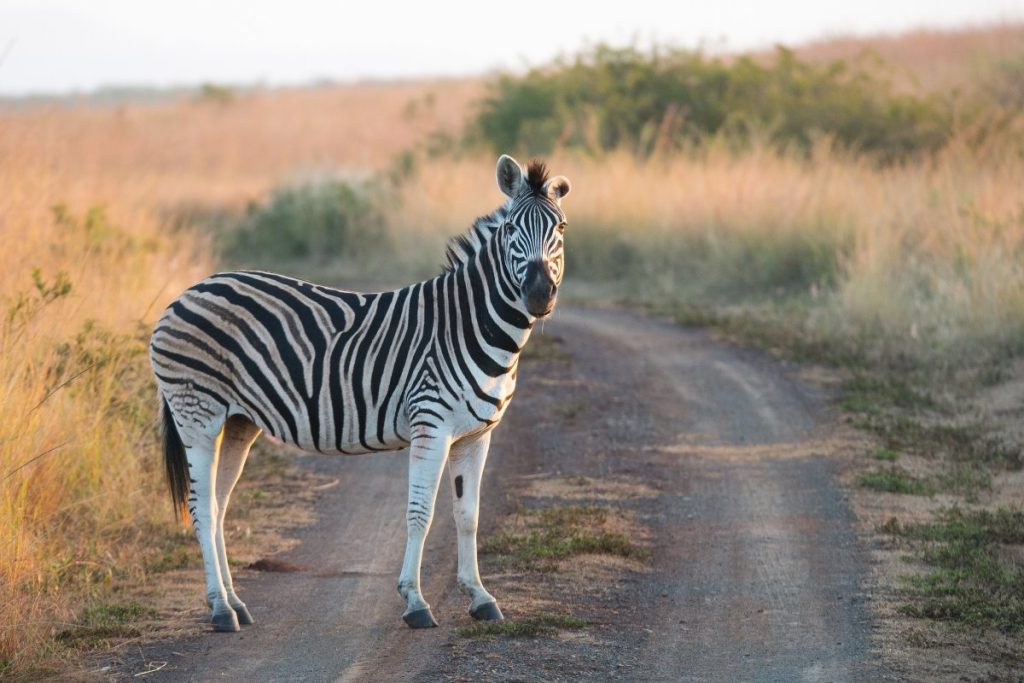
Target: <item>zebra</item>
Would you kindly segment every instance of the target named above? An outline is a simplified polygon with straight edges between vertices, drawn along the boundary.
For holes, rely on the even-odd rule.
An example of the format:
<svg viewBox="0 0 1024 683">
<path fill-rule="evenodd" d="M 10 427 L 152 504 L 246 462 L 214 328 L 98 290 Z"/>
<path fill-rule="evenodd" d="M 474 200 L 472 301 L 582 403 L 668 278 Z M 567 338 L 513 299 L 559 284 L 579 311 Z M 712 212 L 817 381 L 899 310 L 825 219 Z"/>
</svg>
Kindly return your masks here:
<svg viewBox="0 0 1024 683">
<path fill-rule="evenodd" d="M 537 320 L 551 315 L 563 277 L 565 216 L 560 204 L 571 188 L 565 176 L 550 177 L 543 162 L 533 161 L 525 169 L 509 155 L 502 155 L 496 165 L 497 184 L 507 198 L 503 205 L 448 242 L 443 270 L 437 277 L 393 291 L 366 293 L 341 290 L 267 272 L 241 271 L 216 273 L 185 291 L 163 312 L 150 341 L 150 359 L 161 399 L 166 474 L 177 516 L 189 515 L 201 549 L 213 630 L 233 632 L 255 621 L 233 585 L 225 547 L 224 520 L 230 498 L 254 442 L 263 431 L 299 449 L 317 453 L 360 454 L 409 448 L 407 541 L 397 589 L 406 604 L 403 619 L 411 629 L 438 626 L 420 588 L 421 560 L 443 469 L 448 465 L 457 535 L 459 586 L 470 597 L 469 614 L 476 620 L 504 619 L 495 599 L 483 586 L 478 568 L 476 539 L 481 479 L 493 431 L 513 398 L 521 353 Z"/>
</svg>

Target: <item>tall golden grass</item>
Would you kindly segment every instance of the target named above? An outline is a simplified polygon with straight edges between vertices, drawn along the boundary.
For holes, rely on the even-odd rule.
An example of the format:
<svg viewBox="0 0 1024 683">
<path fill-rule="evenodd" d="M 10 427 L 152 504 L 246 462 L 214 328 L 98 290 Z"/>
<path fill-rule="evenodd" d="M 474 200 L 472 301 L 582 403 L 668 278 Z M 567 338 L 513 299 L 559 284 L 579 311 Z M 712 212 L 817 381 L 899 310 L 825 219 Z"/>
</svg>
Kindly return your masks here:
<svg viewBox="0 0 1024 683">
<path fill-rule="evenodd" d="M 73 616 L 80 597 L 137 568 L 129 554 L 145 525 L 162 516 L 149 495 L 160 485 L 155 476 L 151 383 L 145 373 L 144 332 L 172 292 L 197 278 L 209 266 L 196 238 L 187 234 L 168 235 L 150 209 L 144 188 L 129 182 L 115 183 L 55 168 L 54 161 L 27 155 L 18 145 L 4 144 L 0 166 L 0 231 L 5 247 L 0 258 L 0 383 L 0 667 L 30 664 Z M 106 210 L 90 209 L 98 199 L 113 198 Z M 53 206 L 65 204 L 58 221 Z"/>
</svg>

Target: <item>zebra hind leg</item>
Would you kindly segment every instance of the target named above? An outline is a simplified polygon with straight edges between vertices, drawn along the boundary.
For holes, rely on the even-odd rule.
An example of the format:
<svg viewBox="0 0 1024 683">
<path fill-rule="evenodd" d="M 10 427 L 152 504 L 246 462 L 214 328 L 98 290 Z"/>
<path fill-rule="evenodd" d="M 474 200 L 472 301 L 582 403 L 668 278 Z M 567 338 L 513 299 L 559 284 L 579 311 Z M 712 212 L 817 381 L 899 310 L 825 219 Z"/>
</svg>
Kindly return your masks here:
<svg viewBox="0 0 1024 683">
<path fill-rule="evenodd" d="M 215 631 L 231 632 L 240 630 L 238 617 L 230 605 L 219 567 L 216 536 L 216 523 L 218 518 L 217 501 L 215 497 L 219 436 L 212 438 L 198 440 L 185 448 L 189 470 L 190 486 L 188 505 L 194 530 L 201 548 L 206 582 L 206 599 L 212 609 L 211 622 Z"/>
<path fill-rule="evenodd" d="M 215 538 L 219 569 L 227 596 L 228 603 L 237 615 L 238 623 L 242 625 L 254 624 L 254 620 L 245 605 L 235 592 L 227 556 L 225 543 L 224 522 L 230 497 L 243 469 L 252 445 L 261 433 L 261 429 L 247 419 L 239 415 L 229 417 L 224 426 L 219 453 L 216 475 L 216 488 L 217 514 L 215 528 Z"/>
</svg>

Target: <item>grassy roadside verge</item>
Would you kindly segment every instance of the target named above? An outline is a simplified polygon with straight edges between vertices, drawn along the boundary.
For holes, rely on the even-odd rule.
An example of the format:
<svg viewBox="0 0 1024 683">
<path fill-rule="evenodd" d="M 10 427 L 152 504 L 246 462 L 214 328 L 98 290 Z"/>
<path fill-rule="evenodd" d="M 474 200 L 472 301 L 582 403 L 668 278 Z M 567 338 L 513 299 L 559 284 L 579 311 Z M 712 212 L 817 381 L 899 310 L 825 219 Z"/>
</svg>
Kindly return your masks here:
<svg viewBox="0 0 1024 683">
<path fill-rule="evenodd" d="M 0 179 L 8 190 L 0 200 L 0 234 L 6 236 L 0 302 L 0 408 L 4 418 L 0 427 L 0 676 L 24 678 L 42 674 L 69 656 L 69 644 L 83 640 L 72 636 L 79 625 L 107 620 L 102 607 L 118 602 L 111 589 L 144 576 L 146 562 L 173 529 L 166 507 L 151 504 L 163 491 L 155 455 L 154 397 L 145 349 L 151 322 L 166 298 L 162 288 L 190 278 L 204 265 L 196 235 L 166 233 L 150 214 L 127 201 L 113 207 L 93 203 L 84 208 L 61 202 L 46 203 L 54 188 L 40 189 L 54 178 L 34 160 L 0 164 Z"/>
<path fill-rule="evenodd" d="M 1024 629 L 1024 526 L 1020 494 L 1024 463 L 1024 440 L 1018 426 L 1024 414 L 1024 370 L 1019 350 L 1011 345 L 975 345 L 969 353 L 938 353 L 905 345 L 889 345 L 884 338 L 840 336 L 816 331 L 806 323 L 815 313 L 809 304 L 753 311 L 736 306 L 679 306 L 667 301 L 648 305 L 648 309 L 685 325 L 704 327 L 739 343 L 756 347 L 805 366 L 826 367 L 838 380 L 837 407 L 846 423 L 868 437 L 858 460 L 852 463 L 846 481 L 875 562 L 876 603 L 881 604 L 881 651 L 910 680 L 962 680 L 952 673 L 959 665 L 985 680 L 1013 680 L 1024 659 L 1019 633 Z M 942 647 L 942 659 L 930 655 Z"/>
</svg>

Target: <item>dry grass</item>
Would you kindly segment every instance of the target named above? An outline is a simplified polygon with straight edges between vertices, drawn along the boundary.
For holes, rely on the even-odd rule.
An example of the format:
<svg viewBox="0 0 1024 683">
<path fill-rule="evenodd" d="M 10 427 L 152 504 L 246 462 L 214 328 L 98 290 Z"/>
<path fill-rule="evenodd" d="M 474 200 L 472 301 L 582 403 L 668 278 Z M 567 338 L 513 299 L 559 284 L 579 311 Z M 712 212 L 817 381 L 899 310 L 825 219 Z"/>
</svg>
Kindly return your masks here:
<svg viewBox="0 0 1024 683">
<path fill-rule="evenodd" d="M 153 435 L 152 384 L 146 371 L 144 340 L 150 324 L 172 292 L 194 280 L 207 266 L 207 259 L 196 255 L 198 242 L 188 234 L 166 235 L 135 187 L 106 185 L 94 178 L 53 169 L 14 145 L 4 145 L 0 170 L 0 232 L 6 245 L 0 260 L 0 288 L 3 292 L 0 326 L 0 528 L 0 671 L 10 663 L 23 668 L 47 648 L 52 631 L 73 620 L 80 597 L 108 588 L 114 580 L 139 569 L 131 556 L 132 548 L 145 542 L 153 521 L 166 517 L 166 507 L 154 508 L 150 494 L 160 486 Z M 93 212 L 91 220 L 83 217 L 92 200 L 101 197 L 120 197 L 104 214 Z M 57 222 L 50 206 L 68 201 L 70 214 Z"/>
<path fill-rule="evenodd" d="M 181 203 L 198 202 L 218 207 L 236 206 L 260 197 L 271 187 L 297 178 L 342 168 L 358 174 L 384 167 L 399 152 L 412 147 L 433 131 L 460 128 L 470 103 L 482 92 L 483 80 L 448 80 L 432 82 L 375 84 L 276 91 L 243 92 L 226 101 L 195 98 L 166 102 L 68 106 L 63 103 L 41 107 L 0 109 L 0 148 L 5 154 L 4 163 L 13 163 L 6 151 L 14 146 L 26 157 L 63 174 L 113 181 L 83 201 L 123 201 L 119 183 L 128 182 L 150 206 L 175 211 Z"/>
</svg>

